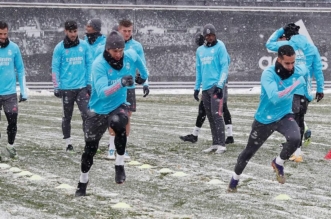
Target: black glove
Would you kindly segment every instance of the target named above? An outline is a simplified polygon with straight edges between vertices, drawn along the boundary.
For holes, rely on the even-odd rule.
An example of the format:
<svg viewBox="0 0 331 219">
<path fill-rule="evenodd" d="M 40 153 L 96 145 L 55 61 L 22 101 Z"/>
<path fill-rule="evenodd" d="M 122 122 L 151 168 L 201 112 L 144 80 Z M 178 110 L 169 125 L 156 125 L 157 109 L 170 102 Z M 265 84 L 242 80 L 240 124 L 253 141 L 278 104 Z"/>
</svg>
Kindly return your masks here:
<svg viewBox="0 0 331 219">
<path fill-rule="evenodd" d="M 54 96 L 59 97 L 57 98 L 62 98 L 62 94 L 61 90 L 55 89 L 54 90 Z"/>
<path fill-rule="evenodd" d="M 299 33 L 300 26 L 298 26 L 294 23 L 290 23 L 288 24 L 283 27 L 284 31 L 283 37 L 286 37 L 287 40 L 289 40 L 292 38 L 290 37 Z"/>
<path fill-rule="evenodd" d="M 87 85 L 86 89 L 87 87 L 87 92 L 90 97 L 91 95 L 92 88 L 91 85 Z"/>
<path fill-rule="evenodd" d="M 128 76 L 123 76 L 121 80 L 121 83 L 123 87 L 128 86 L 132 86 L 134 84 L 133 79 L 134 78 L 130 75 L 126 75 Z"/>
<path fill-rule="evenodd" d="M 194 99 L 197 101 L 199 101 L 199 96 L 198 98 L 199 92 L 199 90 L 194 90 Z"/>
<path fill-rule="evenodd" d="M 217 87 L 215 87 L 214 91 L 213 95 L 214 94 L 215 97 L 216 95 L 216 98 L 221 99 L 223 98 L 223 90 L 221 88 Z"/>
<path fill-rule="evenodd" d="M 142 79 L 139 73 L 137 75 L 136 73 L 135 81 L 136 83 L 141 85 L 142 84 L 146 81 L 146 79 Z"/>
<path fill-rule="evenodd" d="M 143 93 L 144 93 L 143 97 L 146 97 L 149 93 L 149 86 L 145 85 L 144 87 L 143 85 Z"/>
<path fill-rule="evenodd" d="M 27 100 L 25 97 L 24 99 L 21 93 L 20 92 L 19 102 L 22 102 Z"/>
<path fill-rule="evenodd" d="M 324 95 L 324 93 L 318 93 L 317 91 L 315 99 L 317 99 L 317 103 L 318 102 L 323 99 Z"/>
</svg>

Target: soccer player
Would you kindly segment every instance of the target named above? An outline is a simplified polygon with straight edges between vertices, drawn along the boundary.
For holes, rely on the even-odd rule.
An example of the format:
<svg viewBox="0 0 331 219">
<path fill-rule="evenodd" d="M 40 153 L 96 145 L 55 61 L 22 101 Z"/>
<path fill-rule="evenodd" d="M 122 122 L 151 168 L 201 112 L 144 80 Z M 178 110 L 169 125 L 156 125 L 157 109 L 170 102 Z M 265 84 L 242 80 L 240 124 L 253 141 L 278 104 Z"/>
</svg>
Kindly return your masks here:
<svg viewBox="0 0 331 219">
<path fill-rule="evenodd" d="M 210 124 L 213 142 L 211 147 L 203 151 L 208 152 L 216 151 L 216 153 L 223 153 L 226 151 L 225 142 L 225 127 L 223 117 L 223 93 L 228 74 L 229 60 L 229 56 L 224 43 L 216 38 L 216 28 L 211 24 L 206 24 L 203 29 L 203 35 L 205 39 L 205 44 L 197 49 L 196 54 L 196 79 L 194 93 L 194 98 L 197 99 L 201 86 L 202 88 L 202 99 L 205 111 Z"/>
<path fill-rule="evenodd" d="M 254 117 L 255 119 L 252 125 L 252 129 L 249 136 L 248 142 L 245 148 L 239 155 L 228 189 L 229 192 L 236 192 L 240 176 L 251 158 L 275 130 L 285 137 L 287 141 L 283 147 L 281 153 L 270 163 L 276 172 L 277 181 L 282 184 L 285 183 L 284 167 L 284 163 L 296 149 L 300 143 L 300 136 L 299 127 L 295 120 L 292 110 L 292 99 L 297 90 L 304 88 L 308 92 L 304 75 L 308 75 L 308 70 L 305 65 L 295 65 L 295 60 L 296 56 L 293 47 L 285 45 L 278 48 L 278 57 L 275 65 L 270 66 L 263 71 L 261 78 L 261 87 L 260 102 Z"/>
<path fill-rule="evenodd" d="M 90 94 L 90 90 L 88 87 L 91 83 L 90 75 L 91 71 L 92 59 L 91 53 L 87 42 L 78 38 L 77 22 L 68 19 L 65 23 L 65 36 L 64 40 L 57 44 L 54 49 L 52 61 L 52 76 L 54 88 L 54 95 L 59 98 L 62 98 L 63 109 L 62 130 L 64 137 L 62 138 L 66 140 L 66 151 L 72 152 L 73 148 L 71 140 L 71 121 L 75 102 L 76 102 L 81 113 L 81 117 L 83 121 L 83 132 L 84 130 L 84 123 L 86 118 L 87 106 Z"/>
<path fill-rule="evenodd" d="M 324 88 L 324 76 L 322 70 L 322 63 L 320 55 L 318 50 L 315 45 L 309 42 L 307 38 L 303 35 L 299 33 L 300 27 L 293 23 L 289 23 L 283 28 L 276 30 L 267 41 L 266 46 L 271 51 L 277 52 L 278 48 L 283 45 L 291 45 L 294 49 L 296 53 L 296 64 L 305 64 L 309 71 L 309 76 L 307 86 L 310 91 L 311 85 L 311 81 L 312 77 L 315 77 L 317 85 L 316 98 L 318 103 L 324 96 L 323 90 Z M 310 143 L 310 138 L 309 131 L 305 133 L 305 126 L 304 117 L 307 111 L 308 105 L 313 99 L 312 93 L 305 96 L 304 88 L 302 88 L 297 90 L 293 98 L 293 104 L 292 109 L 295 115 L 295 119 L 300 127 L 301 141 L 305 135 L 305 144 Z M 290 158 L 291 161 L 299 162 L 303 161 L 301 149 L 302 140 L 296 151 Z"/>
<path fill-rule="evenodd" d="M 126 51 L 130 49 L 134 50 L 139 56 L 146 66 L 146 62 L 142 45 L 137 41 L 132 38 L 133 30 L 133 23 L 129 20 L 124 19 L 119 22 L 118 27 L 118 32 L 120 32 L 124 38 L 125 42 L 125 46 L 124 50 Z M 128 87 L 127 92 L 127 101 L 130 103 L 129 108 L 129 120 L 127 125 L 127 129 L 126 131 L 128 137 L 130 133 L 130 119 L 132 115 L 132 112 L 136 112 L 136 102 L 135 85 Z M 114 160 L 115 158 L 114 132 L 110 129 L 109 131 L 110 135 L 109 142 L 109 148 L 107 158 L 108 159 Z M 143 85 L 143 90 L 144 96 L 142 97 L 146 97 L 149 93 L 149 88 L 148 81 L 145 81 Z M 128 160 L 131 158 L 126 150 L 125 157 L 125 159 Z M 133 76 L 135 80 L 135 73 Z"/>
<path fill-rule="evenodd" d="M 131 50 L 124 51 L 124 39 L 121 34 L 116 31 L 111 31 L 107 38 L 103 54 L 97 57 L 92 66 L 92 92 L 89 106 L 88 117 L 85 126 L 85 147 L 81 162 L 81 174 L 75 196 L 85 196 L 87 186 L 89 179 L 88 174 L 90 169 L 93 164 L 93 158 L 98 148 L 100 139 L 105 131 L 110 128 L 114 131 L 115 135 L 116 160 L 115 161 L 115 182 L 120 185 L 126 180 L 126 176 L 124 168 L 124 155 L 126 148 L 127 138 L 126 131 L 126 127 L 129 120 L 129 109 L 127 103 L 127 89 L 134 84 L 133 76 L 138 68 L 141 74 L 139 83 L 143 83 L 148 77 L 148 72 L 144 63 L 136 53 L 135 51 Z"/>
<path fill-rule="evenodd" d="M 98 18 L 93 18 L 88 21 L 85 28 L 86 32 L 84 39 L 88 44 L 90 46 L 90 50 L 92 55 L 93 60 L 95 59 L 97 55 L 98 55 L 96 51 L 99 46 L 105 47 L 104 46 L 106 39 L 106 37 L 100 33 L 101 31 L 101 20 Z"/>
<path fill-rule="evenodd" d="M 18 155 L 14 145 L 15 140 L 17 131 L 18 105 L 17 101 L 16 86 L 16 79 L 17 77 L 19 82 L 20 88 L 20 93 L 19 102 L 25 101 L 28 99 L 28 95 L 26 85 L 25 72 L 24 65 L 21 53 L 18 45 L 8 39 L 9 28 L 7 23 L 3 21 L 0 21 L 0 88 L 0 113 L 3 106 L 5 115 L 7 119 L 8 124 L 7 129 L 8 145 L 6 146 L 6 150 L 10 158 L 18 159 Z M 0 158 L 1 161 L 1 155 Z"/>
<path fill-rule="evenodd" d="M 202 126 L 205 120 L 206 116 L 206 112 L 203 105 L 203 101 L 201 99 L 199 106 L 198 115 L 196 121 L 196 125 L 193 130 L 191 134 L 184 136 L 180 136 L 179 138 L 184 141 L 188 141 L 192 143 L 193 143 L 197 142 L 199 133 Z M 228 86 L 226 82 L 224 90 L 223 111 L 224 117 L 225 127 L 227 131 L 227 137 L 225 141 L 225 144 L 230 144 L 234 143 L 234 141 L 232 131 L 232 122 L 231 115 L 228 109 L 227 105 L 227 101 L 228 91 L 227 93 Z M 204 38 L 202 34 L 198 33 L 195 36 L 195 41 L 198 46 L 202 46 L 204 43 Z M 199 101 L 198 94 L 193 97 L 198 101 Z M 195 93 L 198 92 L 197 90 Z"/>
</svg>

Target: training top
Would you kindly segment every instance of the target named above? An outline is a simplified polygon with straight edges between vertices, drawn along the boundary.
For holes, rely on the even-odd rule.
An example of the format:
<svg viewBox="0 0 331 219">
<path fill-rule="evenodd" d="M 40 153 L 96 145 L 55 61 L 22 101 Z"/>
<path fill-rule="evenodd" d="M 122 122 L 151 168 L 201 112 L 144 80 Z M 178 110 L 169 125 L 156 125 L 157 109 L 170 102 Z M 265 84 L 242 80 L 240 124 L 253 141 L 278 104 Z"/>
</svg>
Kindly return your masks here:
<svg viewBox="0 0 331 219">
<path fill-rule="evenodd" d="M 87 36 L 85 34 L 84 39 L 87 43 L 89 45 L 93 60 L 99 55 L 98 51 L 97 51 L 99 47 L 103 48 L 104 51 L 105 41 L 106 43 L 106 37 L 103 35 L 99 36 L 93 44 L 89 44 Z"/>
<path fill-rule="evenodd" d="M 141 78 L 146 79 L 148 78 L 148 71 L 145 65 L 136 52 L 132 50 L 124 51 L 123 62 L 123 67 L 121 70 L 117 70 L 111 67 L 105 59 L 101 53 L 93 63 L 91 76 L 92 80 L 92 90 L 91 97 L 89 103 L 89 109 L 94 112 L 98 114 L 108 114 L 120 106 L 121 104 L 126 103 L 127 93 L 127 87 L 123 87 L 121 81 L 123 76 L 131 75 L 135 75 L 136 69 L 138 69 L 141 75 Z"/>
<path fill-rule="evenodd" d="M 274 52 L 278 52 L 278 47 L 285 45 L 289 45 L 293 47 L 296 53 L 296 64 L 305 64 L 309 71 L 310 80 L 308 81 L 307 86 L 312 87 L 311 81 L 313 77 L 315 77 L 317 88 L 317 92 L 322 93 L 324 89 L 324 76 L 322 70 L 323 66 L 319 51 L 315 45 L 308 40 L 306 36 L 299 34 L 293 35 L 289 41 L 285 40 L 286 41 L 277 41 L 284 33 L 284 29 L 280 28 L 274 32 L 268 40 L 266 44 L 266 48 Z M 296 94 L 303 95 L 304 91 L 303 89 L 299 89 Z M 307 97 L 309 101 L 313 100 Z"/>
<path fill-rule="evenodd" d="M 202 86 L 202 90 L 207 90 L 215 86 L 223 89 L 225 82 L 227 81 L 229 64 L 229 56 L 225 46 L 223 42 L 218 39 L 216 45 L 212 46 L 213 47 L 208 47 L 204 45 L 199 47 L 196 52 L 196 75 L 195 90 L 200 90 L 200 86 Z"/>
<path fill-rule="evenodd" d="M 4 48 L 0 48 L 0 95 L 7 95 L 16 93 L 16 72 L 19 83 L 20 87 L 20 92 L 23 98 L 28 98 L 28 95 L 26 85 L 25 72 L 24 65 L 21 53 L 19 48 L 17 44 L 11 41 L 10 40 L 8 46 Z"/>
<path fill-rule="evenodd" d="M 85 87 L 89 84 L 91 84 L 91 80 L 90 78 L 92 62 L 93 62 L 92 56 L 87 42 L 83 40 L 79 39 L 79 43 L 77 46 L 69 48 L 64 48 L 63 41 L 57 44 L 54 50 L 52 60 L 52 76 L 53 84 L 55 89 L 65 90 L 78 89 Z"/>
<path fill-rule="evenodd" d="M 292 112 L 292 106 L 293 96 L 296 90 L 302 87 L 306 87 L 306 81 L 304 76 L 308 70 L 305 65 L 295 65 L 294 73 L 288 79 L 282 80 L 277 74 L 275 70 L 275 66 L 273 65 L 266 68 L 263 72 L 261 78 L 261 87 L 260 102 L 257 111 L 254 116 L 257 121 L 264 124 L 269 124 L 278 121 L 286 115 Z"/>
</svg>

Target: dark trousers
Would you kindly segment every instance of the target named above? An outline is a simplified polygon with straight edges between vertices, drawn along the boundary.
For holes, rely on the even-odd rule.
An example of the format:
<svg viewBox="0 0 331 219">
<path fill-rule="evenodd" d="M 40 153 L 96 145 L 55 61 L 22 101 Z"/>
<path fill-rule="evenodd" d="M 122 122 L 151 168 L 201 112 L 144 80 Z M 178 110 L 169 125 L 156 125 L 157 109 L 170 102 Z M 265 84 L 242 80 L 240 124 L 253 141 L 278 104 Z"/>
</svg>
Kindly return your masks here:
<svg viewBox="0 0 331 219">
<path fill-rule="evenodd" d="M 115 133 L 115 139 L 114 141 L 117 154 L 124 155 L 126 146 L 127 139 L 126 132 L 126 126 L 128 122 L 128 106 L 123 104 L 115 110 L 110 113 L 106 115 L 102 115 L 98 114 L 88 111 L 88 116 L 85 123 L 85 146 L 81 161 L 81 171 L 84 173 L 88 172 L 93 164 L 93 158 L 97 151 L 99 144 L 101 138 L 104 133 L 109 127 L 113 129 Z"/>
<path fill-rule="evenodd" d="M 308 102 L 307 98 L 301 95 L 294 95 L 293 100 L 292 106 L 292 110 L 294 114 L 294 117 L 300 129 L 301 140 L 299 145 L 298 147 L 299 149 L 302 145 L 302 141 L 304 133 L 305 126 L 304 123 L 304 117 L 307 111 L 308 106 L 309 102 Z"/>
<path fill-rule="evenodd" d="M 5 95 L 0 95 L 0 111 L 2 110 L 2 106 L 3 107 L 5 115 L 7 119 L 8 126 L 7 127 L 7 131 L 8 143 L 13 145 L 16 137 L 17 129 L 17 125 L 18 109 L 17 96 L 15 92 L 15 94 Z"/>
<path fill-rule="evenodd" d="M 225 146 L 225 127 L 223 117 L 223 99 L 219 99 L 213 95 L 214 89 L 216 88 L 212 87 L 211 89 L 202 91 L 202 99 L 206 113 L 207 117 L 209 121 L 212 135 L 213 143 L 213 145 L 216 145 Z"/>
<path fill-rule="evenodd" d="M 258 150 L 274 131 L 277 131 L 285 137 L 287 141 L 285 145 L 284 145 L 280 154 L 280 159 L 287 160 L 292 155 L 300 143 L 300 139 L 299 128 L 295 120 L 293 114 L 288 114 L 278 121 L 270 124 L 263 124 L 255 120 L 252 125 L 252 129 L 246 146 L 239 156 L 235 168 L 235 172 L 237 175 L 241 174 L 249 161 Z"/>
<path fill-rule="evenodd" d="M 81 88 L 83 89 L 67 90 L 62 90 L 62 96 L 63 112 L 62 125 L 63 139 L 66 139 L 71 137 L 71 121 L 73 113 L 74 107 L 74 103 L 76 102 L 81 114 L 81 117 L 83 121 L 83 125 L 82 126 L 84 132 L 84 123 L 87 117 L 87 111 L 89 99 L 89 94 L 88 96 L 87 88 Z"/>
</svg>

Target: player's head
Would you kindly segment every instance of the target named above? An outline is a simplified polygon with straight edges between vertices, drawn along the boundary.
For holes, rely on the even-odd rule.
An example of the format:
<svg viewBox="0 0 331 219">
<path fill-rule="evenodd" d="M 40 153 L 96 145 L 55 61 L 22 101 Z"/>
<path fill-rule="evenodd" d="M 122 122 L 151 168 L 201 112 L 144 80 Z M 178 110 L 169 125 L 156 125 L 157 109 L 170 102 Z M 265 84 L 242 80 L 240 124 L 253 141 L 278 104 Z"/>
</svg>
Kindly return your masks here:
<svg viewBox="0 0 331 219">
<path fill-rule="evenodd" d="M 78 35 L 78 29 L 77 22 L 73 20 L 68 20 L 64 22 L 65 29 L 65 33 L 68 38 L 72 41 L 75 41 L 77 39 Z"/>
<path fill-rule="evenodd" d="M 276 73 L 283 79 L 285 79 L 289 77 L 293 74 L 294 70 L 295 60 L 296 57 L 295 52 L 292 46 L 288 45 L 284 45 L 278 48 L 278 55 L 276 65 Z"/>
<path fill-rule="evenodd" d="M 101 29 L 101 20 L 98 18 L 92 18 L 94 19 L 90 19 L 87 23 L 85 29 L 87 34 L 98 33 L 100 33 Z"/>
<path fill-rule="evenodd" d="M 5 42 L 8 37 L 8 24 L 6 22 L 2 21 L 0 21 L 0 42 L 3 43 Z"/>
<path fill-rule="evenodd" d="M 124 52 L 125 42 L 123 36 L 118 32 L 113 30 L 110 33 L 107 37 L 105 47 L 105 49 L 111 56 L 113 58 L 116 60 L 120 60 L 123 56 Z"/>
<path fill-rule="evenodd" d="M 214 25 L 210 24 L 206 24 L 203 28 L 203 35 L 207 43 L 214 43 L 212 42 L 216 41 L 216 27 L 215 29 Z"/>
<path fill-rule="evenodd" d="M 204 36 L 199 32 L 195 34 L 195 42 L 197 46 L 200 46 L 204 44 Z"/>
<path fill-rule="evenodd" d="M 124 38 L 125 41 L 127 41 L 131 39 L 133 32 L 133 23 L 129 20 L 124 19 L 119 22 L 118 28 L 118 32 L 120 32 Z"/>
<path fill-rule="evenodd" d="M 299 34 L 299 32 L 300 26 L 299 26 L 294 23 L 291 23 L 287 24 L 284 28 L 284 34 L 281 36 L 283 37 L 287 40 L 290 40 L 293 35 L 295 35 Z"/>
</svg>

